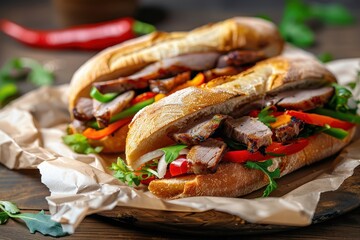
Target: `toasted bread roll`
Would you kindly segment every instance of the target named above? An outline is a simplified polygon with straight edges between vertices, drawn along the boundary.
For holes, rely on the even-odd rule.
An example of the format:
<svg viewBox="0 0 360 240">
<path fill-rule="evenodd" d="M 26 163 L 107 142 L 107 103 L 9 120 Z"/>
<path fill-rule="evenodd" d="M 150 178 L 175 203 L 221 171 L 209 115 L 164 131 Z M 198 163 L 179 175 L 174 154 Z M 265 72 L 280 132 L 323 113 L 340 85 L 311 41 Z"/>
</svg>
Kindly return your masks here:
<svg viewBox="0 0 360 240">
<path fill-rule="evenodd" d="M 235 197 L 242 196 L 252 192 L 268 184 L 269 180 L 262 171 L 247 168 L 242 164 L 226 162 L 219 164 L 218 169 L 214 174 L 198 175 L 191 175 L 182 177 L 150 181 L 149 189 L 154 195 L 160 198 L 171 199 L 183 197 L 200 196 L 212 196 Z M 355 127 L 350 130 L 349 136 L 342 140 L 337 139 L 325 134 L 320 134 L 310 138 L 309 143 L 303 150 L 294 154 L 283 157 L 273 159 L 280 167 L 281 177 L 302 167 L 323 159 L 336 153 L 350 142 L 354 135 L 355 131 Z"/>
<path fill-rule="evenodd" d="M 69 110 L 73 118 L 73 110 L 79 98 L 83 97 L 89 98 L 90 90 L 93 83 L 125 77 L 138 72 L 148 65 L 173 57 L 195 53 L 202 53 L 217 52 L 221 54 L 234 50 L 240 50 L 253 51 L 265 58 L 271 57 L 280 54 L 283 48 L 283 41 L 275 25 L 270 22 L 261 19 L 244 17 L 237 17 L 217 23 L 211 24 L 200 27 L 189 32 L 174 32 L 170 33 L 160 32 L 156 32 L 106 49 L 96 55 L 90 59 L 76 71 L 70 83 L 69 102 Z M 117 132 L 111 136 L 105 138 L 98 141 L 92 141 L 96 145 L 104 146 L 104 151 L 122 152 L 124 149 L 126 131 L 121 131 L 121 134 Z"/>
<path fill-rule="evenodd" d="M 126 142 L 126 158 L 129 165 L 136 169 L 139 167 L 138 159 L 143 155 L 151 151 L 175 143 L 167 136 L 171 132 L 175 132 L 185 125 L 196 120 L 216 114 L 223 114 L 233 116 L 240 109 L 252 101 L 263 97 L 268 94 L 294 89 L 313 87 L 336 81 L 335 77 L 323 66 L 314 59 L 304 58 L 294 58 L 276 57 L 260 62 L 246 71 L 234 76 L 229 76 L 216 79 L 208 83 L 206 87 L 198 88 L 194 87 L 185 89 L 175 93 L 149 106 L 138 113 L 130 124 L 130 127 Z"/>
</svg>

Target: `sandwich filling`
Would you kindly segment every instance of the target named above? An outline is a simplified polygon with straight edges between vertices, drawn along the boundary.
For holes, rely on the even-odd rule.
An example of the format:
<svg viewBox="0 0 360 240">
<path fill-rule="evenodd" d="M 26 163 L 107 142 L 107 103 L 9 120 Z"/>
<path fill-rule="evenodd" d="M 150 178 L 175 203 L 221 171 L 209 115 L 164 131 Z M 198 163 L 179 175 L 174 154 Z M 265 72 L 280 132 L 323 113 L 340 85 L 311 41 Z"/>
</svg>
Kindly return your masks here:
<svg viewBox="0 0 360 240">
<path fill-rule="evenodd" d="M 169 133 L 169 137 L 174 141 L 174 145 L 155 150 L 140 157 L 138 169 L 132 169 L 121 159 L 112 165 L 116 178 L 131 185 L 148 184 L 152 181 L 157 179 L 177 177 L 193 174 L 201 175 L 214 173 L 221 162 L 233 162 L 263 171 L 269 178 L 269 184 L 263 195 L 268 196 L 276 187 L 275 178 L 281 176 L 282 166 L 277 164 L 277 158 L 299 152 L 307 146 L 310 138 L 316 137 L 318 133 L 324 133 L 339 139 L 345 139 L 355 124 L 360 124 L 360 116 L 356 115 L 357 108 L 353 101 L 351 91 L 346 88 L 335 84 L 314 89 L 305 89 L 288 91 L 274 95 L 268 95 L 264 98 L 251 103 L 243 109 L 239 109 L 241 116 L 237 113 L 227 115 L 219 113 L 199 120 L 173 132 Z"/>
<path fill-rule="evenodd" d="M 93 140 L 97 140 L 102 139 L 112 134 L 120 128 L 128 124 L 133 116 L 142 108 L 172 93 L 184 88 L 191 86 L 198 86 L 220 76 L 233 75 L 240 73 L 251 66 L 256 62 L 265 58 L 263 51 L 243 50 L 235 50 L 227 53 L 213 52 L 209 52 L 188 54 L 175 57 L 156 62 L 149 65 L 137 72 L 129 76 L 106 81 L 93 83 L 90 97 L 80 97 L 72 111 L 74 119 L 70 126 L 69 133 L 80 133 L 88 139 Z"/>
</svg>

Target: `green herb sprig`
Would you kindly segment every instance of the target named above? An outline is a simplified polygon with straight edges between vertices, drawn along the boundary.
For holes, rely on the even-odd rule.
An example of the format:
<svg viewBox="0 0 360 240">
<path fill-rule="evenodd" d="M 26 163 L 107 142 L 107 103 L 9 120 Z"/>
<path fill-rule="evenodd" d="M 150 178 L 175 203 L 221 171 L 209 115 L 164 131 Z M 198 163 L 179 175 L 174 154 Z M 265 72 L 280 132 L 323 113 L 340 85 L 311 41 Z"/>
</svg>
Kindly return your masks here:
<svg viewBox="0 0 360 240">
<path fill-rule="evenodd" d="M 76 134 L 66 135 L 62 137 L 63 142 L 71 148 L 74 152 L 78 153 L 87 154 L 94 153 L 98 153 L 102 151 L 103 147 L 98 146 L 98 147 L 93 148 L 89 143 L 87 138 L 81 134 L 77 133 Z"/>
<path fill-rule="evenodd" d="M 272 106 L 268 106 L 264 108 L 263 108 L 258 115 L 258 117 L 259 121 L 263 122 L 266 126 L 270 127 L 270 123 L 272 123 L 276 121 L 276 117 L 269 115 L 274 111 L 269 108 Z"/>
<path fill-rule="evenodd" d="M 272 172 L 267 169 L 273 164 L 273 161 L 270 159 L 262 162 L 259 162 L 247 161 L 245 164 L 246 167 L 252 169 L 256 169 L 261 171 L 268 177 L 269 181 L 269 183 L 263 193 L 262 197 L 266 197 L 270 195 L 270 193 L 276 189 L 277 189 L 277 184 L 274 179 L 280 177 L 280 170 L 281 169 L 277 168 L 273 171 Z"/>
<path fill-rule="evenodd" d="M 13 203 L 8 201 L 4 201 L 0 200 L 0 224 L 4 224 L 11 218 L 16 219 L 20 219 L 25 222 L 26 226 L 27 226 L 31 233 L 39 232 L 44 235 L 47 235 L 55 237 L 59 237 L 67 235 L 67 233 L 63 231 L 61 224 L 52 220 L 50 215 L 45 214 L 43 210 L 36 214 L 32 213 L 21 213 L 17 206 Z"/>
<path fill-rule="evenodd" d="M 9 100 L 19 95 L 20 94 L 17 85 L 20 80 L 25 79 L 31 83 L 36 86 L 51 85 L 54 81 L 54 77 L 53 73 L 44 68 L 42 64 L 37 61 L 33 59 L 27 58 L 14 58 L 5 63 L 0 70 L 0 106 L 4 106 Z"/>
</svg>

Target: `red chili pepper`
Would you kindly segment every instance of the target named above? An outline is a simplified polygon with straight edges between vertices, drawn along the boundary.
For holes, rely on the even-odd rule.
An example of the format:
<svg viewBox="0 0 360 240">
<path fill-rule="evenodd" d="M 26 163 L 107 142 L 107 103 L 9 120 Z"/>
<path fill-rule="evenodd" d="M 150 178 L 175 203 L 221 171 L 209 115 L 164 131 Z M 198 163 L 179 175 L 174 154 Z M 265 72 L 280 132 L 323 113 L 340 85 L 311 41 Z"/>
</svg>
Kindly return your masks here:
<svg viewBox="0 0 360 240">
<path fill-rule="evenodd" d="M 0 20 L 0 30 L 9 36 L 27 45 L 35 47 L 57 49 L 63 49 L 67 48 L 89 50 L 100 50 L 136 37 L 145 34 L 155 31 L 155 27 L 149 24 L 137 21 L 131 18 L 121 18 L 115 20 L 93 24 L 86 24 L 59 30 L 54 30 L 50 31 L 29 29 L 19 25 L 11 21 L 3 19 Z"/>
<path fill-rule="evenodd" d="M 157 95 L 157 93 L 151 92 L 145 92 L 137 96 L 131 101 L 131 105 L 134 105 L 138 103 L 149 99 L 155 97 L 153 96 Z"/>
<path fill-rule="evenodd" d="M 325 126 L 327 123 L 330 127 L 335 128 L 340 128 L 346 130 L 348 130 L 354 126 L 354 124 L 344 121 L 327 116 L 311 113 L 306 113 L 299 111 L 290 110 L 284 113 L 304 121 L 306 123 L 318 126 Z"/>
<path fill-rule="evenodd" d="M 299 139 L 294 142 L 290 144 L 284 145 L 282 143 L 274 142 L 269 146 L 266 149 L 266 154 L 264 155 L 262 154 L 258 151 L 253 153 L 247 150 L 242 150 L 230 151 L 225 154 L 223 160 L 226 161 L 234 162 L 239 163 L 244 163 L 247 161 L 261 161 L 284 155 L 290 155 L 295 153 L 301 150 L 307 146 L 310 140 L 306 139 Z"/>
</svg>

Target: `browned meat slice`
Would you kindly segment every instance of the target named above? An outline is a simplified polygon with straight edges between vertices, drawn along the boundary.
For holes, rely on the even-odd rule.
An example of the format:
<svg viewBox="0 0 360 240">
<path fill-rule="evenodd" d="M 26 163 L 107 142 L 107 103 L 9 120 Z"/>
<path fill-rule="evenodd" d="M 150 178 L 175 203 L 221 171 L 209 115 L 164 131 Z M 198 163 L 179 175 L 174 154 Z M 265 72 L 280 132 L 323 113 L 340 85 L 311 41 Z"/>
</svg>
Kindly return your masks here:
<svg viewBox="0 0 360 240">
<path fill-rule="evenodd" d="M 189 80 L 190 80 L 190 72 L 183 72 L 185 73 L 181 73 L 173 77 L 167 79 L 155 80 L 150 80 L 150 88 L 152 92 L 160 93 L 164 93 L 165 94 L 169 92 L 174 88 L 184 83 Z"/>
<path fill-rule="evenodd" d="M 302 110 L 305 111 L 313 109 L 322 106 L 329 101 L 334 91 L 332 87 L 325 87 L 317 89 L 297 90 L 285 92 L 280 94 L 275 97 L 281 99 L 277 104 L 277 105 L 286 109 Z"/>
<path fill-rule="evenodd" d="M 295 138 L 300 132 L 304 127 L 304 122 L 300 120 L 293 117 L 292 117 L 290 122 L 287 123 L 273 129 L 274 137 L 275 135 L 275 140 L 278 142 L 285 142 Z"/>
<path fill-rule="evenodd" d="M 177 142 L 182 144 L 191 145 L 195 145 L 206 140 L 207 139 L 216 131 L 224 119 L 228 118 L 227 117 L 226 115 L 216 114 L 210 119 L 208 119 L 200 123 L 198 123 L 187 128 L 181 130 L 176 133 L 170 135 L 171 138 Z"/>
<path fill-rule="evenodd" d="M 118 79 L 102 82 L 94 83 L 94 86 L 102 93 L 118 92 L 120 93 L 128 90 L 135 89 L 144 88 L 148 86 L 148 81 L 151 80 L 164 78 L 173 76 L 180 73 L 191 70 L 198 71 L 206 70 L 214 67 L 218 58 L 221 54 L 214 52 L 209 52 L 205 53 L 198 53 L 183 55 L 163 60 L 149 65 L 143 69 L 136 73 L 127 77 L 122 77 Z"/>
<path fill-rule="evenodd" d="M 218 77 L 223 76 L 230 75 L 234 75 L 239 73 L 243 70 L 242 69 L 229 66 L 228 67 L 218 68 L 211 69 L 204 72 L 205 77 L 207 82 Z"/>
<path fill-rule="evenodd" d="M 190 162 L 191 170 L 196 174 L 204 174 L 208 173 L 215 172 L 218 165 L 224 153 L 226 148 L 226 144 L 222 141 L 210 138 L 198 145 L 193 146 L 187 154 L 187 158 Z"/>
<path fill-rule="evenodd" d="M 218 61 L 217 66 L 218 68 L 222 68 L 228 66 L 240 66 L 246 64 L 253 63 L 265 58 L 264 54 L 260 51 L 242 50 L 235 50 L 221 56 Z"/>
<path fill-rule="evenodd" d="M 75 108 L 73 108 L 73 115 L 75 119 L 82 121 L 87 121 L 93 118 L 93 106 L 92 99 L 88 98 L 82 98 L 84 97 L 80 98 L 79 99 L 76 104 Z"/>
<path fill-rule="evenodd" d="M 272 142 L 272 131 L 263 123 L 256 118 L 253 118 L 249 116 L 245 116 L 237 119 L 227 119 L 224 123 L 224 131 L 227 137 L 243 143 L 247 145 L 247 149 L 252 152 L 257 151 L 261 147 L 270 145 Z"/>
<path fill-rule="evenodd" d="M 95 116 L 99 126 L 104 127 L 108 125 L 111 117 L 115 114 L 121 112 L 124 108 L 128 106 L 130 102 L 134 97 L 136 92 L 132 91 L 128 91 L 122 94 L 121 94 L 111 101 L 107 103 L 103 103 L 96 101 L 98 100 L 93 99 L 93 115 Z"/>
</svg>

